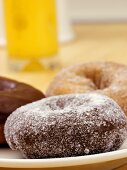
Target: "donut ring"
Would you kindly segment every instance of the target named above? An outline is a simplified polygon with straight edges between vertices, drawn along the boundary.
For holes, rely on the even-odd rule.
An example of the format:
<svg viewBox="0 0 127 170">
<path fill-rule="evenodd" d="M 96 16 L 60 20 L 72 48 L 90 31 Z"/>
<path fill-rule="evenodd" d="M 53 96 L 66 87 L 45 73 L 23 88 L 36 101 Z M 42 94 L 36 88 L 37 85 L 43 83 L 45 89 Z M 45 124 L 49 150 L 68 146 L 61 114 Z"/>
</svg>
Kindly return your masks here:
<svg viewBox="0 0 127 170">
<path fill-rule="evenodd" d="M 0 77 L 0 144 L 2 144 L 6 143 L 4 136 L 3 130 L 4 128 L 4 124 L 8 116 L 15 110 L 19 107 L 28 103 L 30 103 L 37 100 L 44 98 L 44 94 L 38 90 L 29 85 L 25 84 L 26 83 L 21 83 L 17 81 L 2 77 Z"/>
<path fill-rule="evenodd" d="M 119 148 L 125 139 L 127 134 L 127 119 L 124 113 L 115 101 L 111 99 L 106 96 L 90 92 L 92 93 L 78 94 L 71 94 L 58 96 L 54 96 L 23 106 L 12 113 L 7 119 L 5 126 L 5 136 L 8 143 L 10 147 L 14 150 L 19 150 L 23 154 L 25 158 L 33 158 L 31 159 L 43 158 L 66 157 L 94 154 L 111 151 L 119 149 Z"/>
<path fill-rule="evenodd" d="M 51 83 L 48 88 L 46 95 L 48 96 L 52 96 L 64 94 L 75 93 L 81 93 L 93 91 L 106 95 L 110 97 L 116 101 L 121 107 L 127 115 L 127 67 L 124 65 L 119 64 L 110 62 L 95 62 L 91 63 L 86 63 L 73 66 L 70 67 L 65 69 L 58 74 Z"/>
</svg>

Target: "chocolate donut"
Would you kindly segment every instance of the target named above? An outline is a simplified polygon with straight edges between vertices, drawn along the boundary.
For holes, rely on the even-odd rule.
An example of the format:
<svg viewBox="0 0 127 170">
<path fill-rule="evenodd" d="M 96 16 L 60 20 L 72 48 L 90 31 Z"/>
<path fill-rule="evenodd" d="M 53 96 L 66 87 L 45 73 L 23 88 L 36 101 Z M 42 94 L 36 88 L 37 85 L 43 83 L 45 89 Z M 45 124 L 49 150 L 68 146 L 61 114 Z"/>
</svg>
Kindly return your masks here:
<svg viewBox="0 0 127 170">
<path fill-rule="evenodd" d="M 0 77 L 0 144 L 4 144 L 6 142 L 4 136 L 3 130 L 4 128 L 4 124 L 8 116 L 15 110 L 19 107 L 28 103 L 30 103 L 34 101 L 39 100 L 43 98 L 44 98 L 44 94 L 38 90 L 29 85 L 25 84 L 26 83 L 21 83 L 17 81 L 2 77 Z"/>
<path fill-rule="evenodd" d="M 119 148 L 123 142 L 126 137 L 127 133 L 127 119 L 125 115 L 119 106 L 111 99 L 106 96 L 94 93 L 87 93 L 83 94 L 72 94 L 60 96 L 55 96 L 43 99 L 39 101 L 29 104 L 18 109 L 9 116 L 5 124 L 5 136 L 7 141 L 9 145 L 13 150 L 17 150 L 21 151 L 25 158 L 43 158 L 66 157 L 77 156 L 82 155 L 95 154 L 104 152 L 113 151 Z"/>
<path fill-rule="evenodd" d="M 127 116 L 127 66 L 115 63 L 109 62 L 94 62 L 92 63 L 85 63 L 73 66 L 72 66 L 61 71 L 54 79 L 49 86 L 46 95 L 48 96 L 52 96 L 65 94 L 74 93 L 83 93 L 92 91 L 100 93 L 108 96 L 112 98 L 119 104 L 126 114 Z"/>
</svg>

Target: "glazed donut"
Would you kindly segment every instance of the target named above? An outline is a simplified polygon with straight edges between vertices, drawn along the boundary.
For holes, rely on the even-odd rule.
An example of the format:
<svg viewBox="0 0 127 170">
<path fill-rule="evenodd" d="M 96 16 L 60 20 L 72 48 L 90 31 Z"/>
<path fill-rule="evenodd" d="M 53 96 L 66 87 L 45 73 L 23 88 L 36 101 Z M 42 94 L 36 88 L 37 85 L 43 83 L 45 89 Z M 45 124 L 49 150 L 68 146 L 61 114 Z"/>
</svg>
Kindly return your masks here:
<svg viewBox="0 0 127 170">
<path fill-rule="evenodd" d="M 109 62 L 95 62 L 91 63 L 86 63 L 73 66 L 70 67 L 65 69 L 58 74 L 51 83 L 48 88 L 47 92 L 47 96 L 52 96 L 65 94 L 72 93 L 81 93 L 93 91 L 96 92 L 106 95 L 112 98 L 119 104 L 126 114 L 127 116 L 127 66 L 115 63 Z"/>
<path fill-rule="evenodd" d="M 5 122 L 8 116 L 15 110 L 19 107 L 28 103 L 30 103 L 34 101 L 39 100 L 43 98 L 44 98 L 44 94 L 38 90 L 29 85 L 12 80 L 7 78 L 1 77 L 0 78 L 0 144 L 4 144 L 6 142 L 5 139 L 3 131 L 4 125 Z"/>
<path fill-rule="evenodd" d="M 19 150 L 23 154 L 25 158 L 35 158 L 33 159 L 42 158 L 67 157 L 83 155 L 94 154 L 111 151 L 118 149 L 121 145 L 126 137 L 127 133 L 127 119 L 125 115 L 119 106 L 111 99 L 106 96 L 94 93 L 87 93 L 83 94 L 71 94 L 67 95 L 55 96 L 43 99 L 39 101 L 29 104 L 18 109 L 9 116 L 5 124 L 5 136 L 8 143 L 10 147 L 14 150 Z"/>
</svg>

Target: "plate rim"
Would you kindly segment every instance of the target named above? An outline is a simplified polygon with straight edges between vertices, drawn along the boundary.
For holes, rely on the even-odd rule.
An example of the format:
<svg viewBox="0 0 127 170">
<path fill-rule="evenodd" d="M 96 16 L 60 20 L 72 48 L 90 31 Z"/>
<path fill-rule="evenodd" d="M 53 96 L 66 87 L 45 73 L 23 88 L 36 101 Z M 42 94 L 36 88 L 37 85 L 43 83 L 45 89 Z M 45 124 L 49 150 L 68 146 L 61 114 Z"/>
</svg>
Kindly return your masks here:
<svg viewBox="0 0 127 170">
<path fill-rule="evenodd" d="M 121 150 L 114 151 L 103 153 L 97 154 L 84 156 L 70 157 L 63 158 L 59 158 L 41 159 L 14 159 L 4 158 L 0 158 L 0 167 L 9 168 L 44 168 L 49 168 L 62 167 L 73 166 L 84 165 L 97 163 L 101 163 L 115 160 L 125 158 L 127 157 L 127 149 L 123 149 Z"/>
</svg>

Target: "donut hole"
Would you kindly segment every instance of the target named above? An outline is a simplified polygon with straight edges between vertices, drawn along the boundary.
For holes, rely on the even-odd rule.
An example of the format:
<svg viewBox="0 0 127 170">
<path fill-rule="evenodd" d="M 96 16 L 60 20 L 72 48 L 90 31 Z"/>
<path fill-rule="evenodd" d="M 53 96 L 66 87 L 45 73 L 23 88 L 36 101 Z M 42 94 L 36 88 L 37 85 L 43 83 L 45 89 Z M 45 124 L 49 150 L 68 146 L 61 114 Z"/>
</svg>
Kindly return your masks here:
<svg viewBox="0 0 127 170">
<path fill-rule="evenodd" d="M 90 77 L 90 78 L 98 90 L 102 90 L 108 87 L 109 85 L 108 81 L 107 83 L 106 81 L 104 84 L 103 77 L 99 77 L 98 79 L 98 76 L 92 76 L 94 77 Z"/>
<path fill-rule="evenodd" d="M 9 82 L 5 81 L 3 82 L 4 81 L 0 82 L 0 91 L 4 91 L 14 89 L 16 86 L 17 85 L 13 82 Z"/>
<path fill-rule="evenodd" d="M 64 100 L 58 100 L 56 103 L 56 104 L 60 109 L 64 109 L 66 104 Z"/>
<path fill-rule="evenodd" d="M 113 75 L 111 74 L 110 69 L 108 70 L 103 70 L 101 65 L 101 67 L 97 67 L 96 65 L 87 64 L 87 66 L 86 64 L 84 68 L 84 65 L 81 65 L 79 69 L 79 65 L 76 69 L 72 70 L 73 73 L 73 70 L 75 75 L 72 77 L 81 77 L 81 79 L 84 79 L 84 84 L 85 86 L 89 86 L 90 88 L 90 85 L 93 89 L 94 90 L 102 90 L 109 87 L 112 82 Z M 110 77 L 109 75 L 110 72 Z"/>
<path fill-rule="evenodd" d="M 93 85 L 94 83 L 95 88 L 99 90 L 102 90 L 108 87 L 109 87 L 110 83 L 111 83 L 109 79 L 105 77 L 108 77 L 108 75 L 104 75 L 100 70 L 91 70 L 93 71 L 89 71 L 82 74 L 83 75 L 80 74 L 81 77 L 82 75 L 85 79 L 89 79 L 90 80 Z"/>
<path fill-rule="evenodd" d="M 64 98 L 59 98 L 56 102 L 56 111 L 57 109 L 61 109 L 62 110 L 68 108 L 66 109 L 71 108 L 72 108 L 75 102 L 76 109 L 77 108 L 81 108 L 83 104 L 84 105 L 88 106 L 88 105 L 91 101 L 92 103 L 91 99 L 85 99 L 79 98 L 78 102 L 76 99 L 75 101 L 75 97 L 71 97 L 68 99 L 66 99 L 66 94 Z"/>
</svg>

